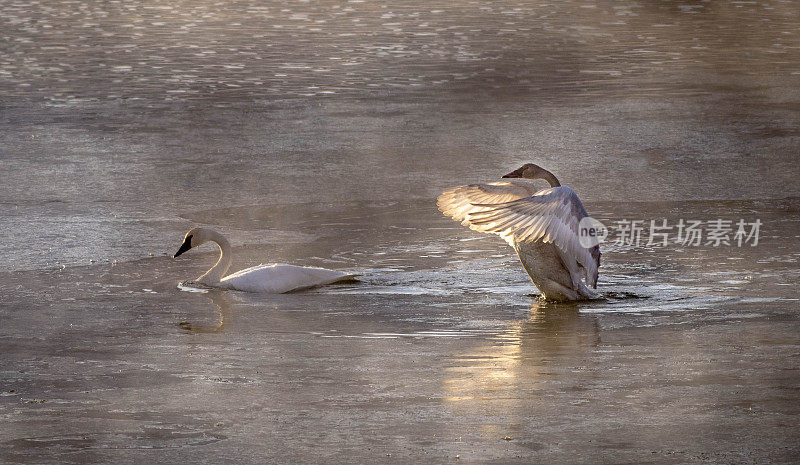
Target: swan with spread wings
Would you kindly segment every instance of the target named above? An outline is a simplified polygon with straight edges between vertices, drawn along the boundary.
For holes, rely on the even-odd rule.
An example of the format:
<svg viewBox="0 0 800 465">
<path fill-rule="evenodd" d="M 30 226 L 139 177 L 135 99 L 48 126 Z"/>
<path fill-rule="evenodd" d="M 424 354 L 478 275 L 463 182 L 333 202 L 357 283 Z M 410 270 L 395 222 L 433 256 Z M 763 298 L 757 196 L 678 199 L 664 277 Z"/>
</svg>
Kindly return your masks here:
<svg viewBox="0 0 800 465">
<path fill-rule="evenodd" d="M 438 198 L 438 207 L 446 215 L 474 230 L 499 235 L 515 249 L 524 268 L 545 300 L 566 301 L 596 298 L 597 294 L 587 287 L 596 288 L 600 258 L 599 246 L 584 248 L 579 239 L 579 222 L 588 215 L 580 200 L 571 188 L 562 186 L 552 173 L 530 162 L 504 176 L 504 181 L 459 186 L 445 191 Z M 550 188 L 542 189 L 535 186 L 535 179 L 542 179 L 550 183 Z"/>
</svg>

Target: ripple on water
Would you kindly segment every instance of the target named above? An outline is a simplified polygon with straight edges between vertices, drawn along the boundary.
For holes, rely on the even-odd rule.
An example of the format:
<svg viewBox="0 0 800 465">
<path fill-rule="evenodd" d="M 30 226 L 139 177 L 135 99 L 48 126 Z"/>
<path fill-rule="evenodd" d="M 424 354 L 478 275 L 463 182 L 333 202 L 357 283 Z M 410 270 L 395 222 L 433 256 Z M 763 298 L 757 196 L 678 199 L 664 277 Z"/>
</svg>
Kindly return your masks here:
<svg viewBox="0 0 800 465">
<path fill-rule="evenodd" d="M 291 9 L 264 7 L 253 0 L 229 4 L 200 0 L 169 9 L 155 7 L 140 1 L 107 4 L 95 9 L 96 2 L 59 3 L 19 2 L 5 6 L 0 23 L 11 53 L 0 54 L 3 95 L 34 97 L 61 104 L 81 100 L 126 100 L 134 96 L 156 101 L 219 97 L 236 88 L 256 98 L 280 98 L 290 96 L 320 99 L 335 94 L 360 94 L 400 89 L 410 92 L 431 88 L 508 89 L 512 94 L 523 91 L 549 98 L 578 90 L 583 98 L 598 90 L 626 92 L 661 92 L 686 80 L 686 70 L 718 69 L 727 74 L 740 74 L 768 68 L 776 75 L 792 76 L 800 73 L 797 47 L 791 47 L 793 4 L 775 4 L 770 9 L 753 4 L 718 5 L 713 9 L 692 5 L 629 9 L 618 5 L 590 5 L 576 1 L 525 4 L 510 13 L 471 2 L 451 4 L 439 11 L 386 5 L 352 4 L 353 8 L 302 2 Z M 728 42 L 745 33 L 750 52 L 745 59 Z M 773 23 L 787 25 L 780 30 L 757 26 Z M 275 77 L 274 69 L 284 69 L 283 75 Z M 620 50 L 620 43 L 631 44 L 627 50 Z M 98 50 L 97 38 L 102 38 L 103 49 Z"/>
<path fill-rule="evenodd" d="M 168 449 L 201 446 L 215 443 L 225 440 L 227 436 L 208 430 L 198 430 L 169 426 L 150 426 L 137 431 L 123 432 L 89 433 L 22 438 L 6 441 L 4 445 L 9 457 L 19 459 L 41 456 L 45 454 L 49 457 L 65 454 L 71 454 L 82 451 L 116 449 Z"/>
</svg>

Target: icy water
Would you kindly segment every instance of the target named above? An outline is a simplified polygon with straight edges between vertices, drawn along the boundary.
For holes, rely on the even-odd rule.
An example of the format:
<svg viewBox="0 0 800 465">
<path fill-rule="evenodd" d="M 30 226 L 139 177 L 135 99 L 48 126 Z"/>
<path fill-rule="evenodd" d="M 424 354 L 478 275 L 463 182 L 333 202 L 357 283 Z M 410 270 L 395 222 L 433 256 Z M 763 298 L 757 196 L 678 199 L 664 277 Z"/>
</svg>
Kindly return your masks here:
<svg viewBox="0 0 800 465">
<path fill-rule="evenodd" d="M 800 460 L 800 295 L 797 290 L 800 252 L 800 7 L 791 1 L 671 2 L 200 2 L 3 2 L 0 11 L 0 381 L 0 463 L 684 463 L 794 463 Z M 604 243 L 597 302 L 544 304 L 505 242 L 465 229 L 437 212 L 435 198 L 445 187 L 494 179 L 526 162 L 544 165 L 580 195 L 589 213 L 606 223 L 642 219 L 646 225 L 641 245 Z M 234 270 L 265 262 L 317 265 L 361 273 L 359 282 L 282 295 L 186 291 L 177 283 L 198 276 L 216 260 L 209 245 L 172 260 L 186 230 L 199 224 L 225 232 L 233 244 Z M 650 219 L 675 225 L 681 220 L 761 221 L 758 245 L 679 245 L 646 245 Z"/>
</svg>

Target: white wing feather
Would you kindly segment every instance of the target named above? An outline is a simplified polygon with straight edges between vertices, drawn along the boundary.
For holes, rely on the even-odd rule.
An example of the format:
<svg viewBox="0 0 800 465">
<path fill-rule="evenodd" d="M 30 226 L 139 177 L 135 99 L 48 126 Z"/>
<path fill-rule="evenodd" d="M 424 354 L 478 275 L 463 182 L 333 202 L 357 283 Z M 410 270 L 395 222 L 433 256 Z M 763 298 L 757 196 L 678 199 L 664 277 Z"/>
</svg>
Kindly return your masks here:
<svg viewBox="0 0 800 465">
<path fill-rule="evenodd" d="M 489 210 L 495 205 L 505 203 L 534 195 L 538 190 L 533 181 L 525 179 L 511 179 L 504 181 L 459 186 L 445 191 L 439 196 L 437 203 L 440 211 L 474 230 L 467 218 L 471 214 Z M 507 241 L 511 238 L 504 237 Z M 514 242 L 509 242 L 512 246 Z"/>
</svg>

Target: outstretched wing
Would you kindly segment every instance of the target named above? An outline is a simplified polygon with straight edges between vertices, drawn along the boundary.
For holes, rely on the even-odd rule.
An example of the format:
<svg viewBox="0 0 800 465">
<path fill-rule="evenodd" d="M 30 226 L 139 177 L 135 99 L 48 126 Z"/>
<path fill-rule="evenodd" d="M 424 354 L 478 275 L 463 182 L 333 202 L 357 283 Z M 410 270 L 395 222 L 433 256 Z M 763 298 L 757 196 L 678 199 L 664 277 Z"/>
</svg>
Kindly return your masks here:
<svg viewBox="0 0 800 465">
<path fill-rule="evenodd" d="M 600 257 L 599 247 L 595 246 L 589 249 L 584 248 L 579 241 L 579 221 L 588 215 L 579 198 L 569 187 L 563 186 L 546 189 L 526 195 L 517 183 L 512 183 L 514 187 L 506 187 L 503 192 L 486 192 L 488 187 L 499 183 L 486 185 L 461 186 L 444 192 L 439 198 L 438 205 L 442 212 L 474 230 L 499 235 L 512 245 L 516 242 L 539 242 L 552 243 L 565 255 L 572 258 L 584 269 L 587 282 L 596 287 Z"/>
<path fill-rule="evenodd" d="M 492 205 L 501 204 L 527 197 L 534 195 L 538 190 L 532 181 L 524 179 L 508 179 L 510 180 L 480 184 L 475 184 L 460 186 L 444 191 L 438 198 L 437 205 L 443 213 L 466 226 L 471 226 L 467 220 L 468 215 L 479 212 L 490 210 Z"/>
</svg>

